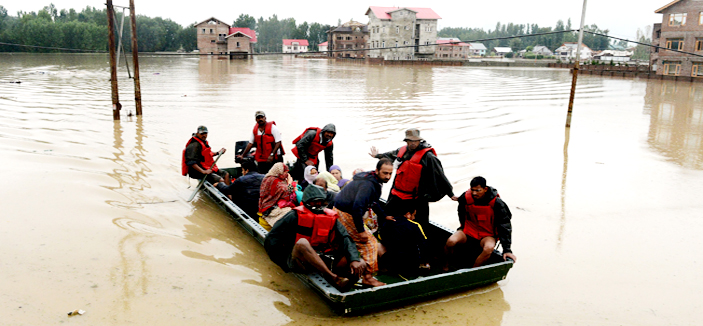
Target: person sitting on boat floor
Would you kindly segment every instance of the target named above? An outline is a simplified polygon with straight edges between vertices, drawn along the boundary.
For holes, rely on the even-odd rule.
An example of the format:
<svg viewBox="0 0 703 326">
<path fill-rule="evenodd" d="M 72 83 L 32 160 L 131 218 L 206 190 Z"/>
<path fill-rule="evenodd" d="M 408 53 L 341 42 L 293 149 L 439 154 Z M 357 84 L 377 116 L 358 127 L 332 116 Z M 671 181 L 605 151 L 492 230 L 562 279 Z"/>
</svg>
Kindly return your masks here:
<svg viewBox="0 0 703 326">
<path fill-rule="evenodd" d="M 333 209 L 334 205 L 334 200 L 336 196 L 337 193 L 334 192 L 328 189 L 328 185 L 327 181 L 323 178 L 319 176 L 314 180 L 314 185 L 316 185 L 324 189 L 327 195 L 326 199 L 328 203 L 327 208 Z"/>
<path fill-rule="evenodd" d="M 208 133 L 207 127 L 200 125 L 187 143 L 182 155 L 182 175 L 187 175 L 194 179 L 201 179 L 207 175 L 207 181 L 216 186 L 220 189 L 226 185 L 230 185 L 230 176 L 225 170 L 219 170 L 214 161 L 214 157 L 225 153 L 227 149 L 223 148 L 218 152 L 212 152 L 210 145 L 207 141 Z M 218 184 L 223 180 L 225 184 Z"/>
<path fill-rule="evenodd" d="M 288 213 L 274 225 L 264 240 L 264 247 L 271 260 L 279 266 L 286 272 L 306 273 L 319 272 L 330 284 L 343 291 L 353 284 L 364 272 L 367 264 L 361 259 L 354 243 L 338 219 L 337 213 L 326 208 L 326 195 L 323 189 L 315 185 L 311 185 L 305 189 L 303 196 L 303 205 L 297 207 Z M 321 253 L 327 261 L 323 260 Z"/>
<path fill-rule="evenodd" d="M 295 186 L 288 172 L 288 167 L 284 164 L 279 162 L 274 165 L 265 176 L 262 181 L 258 209 L 259 217 L 259 222 L 266 230 L 270 230 L 272 226 L 295 206 L 294 200 L 295 194 Z"/>
<path fill-rule="evenodd" d="M 255 116 L 256 124 L 250 136 L 249 143 L 242 153 L 249 153 L 252 147 L 256 148 L 254 158 L 258 165 L 258 172 L 263 174 L 267 173 L 276 162 L 283 162 L 283 148 L 281 144 L 281 133 L 277 127 L 275 121 L 267 122 L 266 114 L 262 111 L 256 111 Z M 238 158 L 242 159 L 244 155 L 239 155 Z"/>
<path fill-rule="evenodd" d="M 330 123 L 321 129 L 316 127 L 309 127 L 303 133 L 293 140 L 294 146 L 291 151 L 297 158 L 291 173 L 295 180 L 302 181 L 304 171 L 306 166 L 314 166 L 319 169 L 319 163 L 318 154 L 322 151 L 324 151 L 326 165 L 328 170 L 333 164 L 333 139 L 336 135 L 336 129 L 335 125 Z"/>
<path fill-rule="evenodd" d="M 458 215 L 461 226 L 447 241 L 445 247 L 445 257 L 447 261 L 443 269 L 449 271 L 449 259 L 451 259 L 456 247 L 464 243 L 469 251 L 475 249 L 480 252 L 473 262 L 473 267 L 481 266 L 490 258 L 496 245 L 496 239 L 499 239 L 503 252 L 503 261 L 509 258 L 516 262 L 516 258 L 511 249 L 511 213 L 506 203 L 500 198 L 497 189 L 486 186 L 486 179 L 478 175 L 470 181 L 471 188 L 459 197 Z"/>
<path fill-rule="evenodd" d="M 303 180 L 300 180 L 299 184 L 300 184 L 303 189 L 303 190 L 309 185 L 313 184 L 319 173 L 318 172 L 317 168 L 314 166 L 307 166 L 304 171 L 304 175 Z"/>
<path fill-rule="evenodd" d="M 329 190 L 334 192 L 337 193 L 341 190 L 339 186 L 337 184 L 337 180 L 330 172 L 324 171 L 322 171 L 318 173 L 317 178 L 322 178 L 327 181 L 326 182 Z"/>
<path fill-rule="evenodd" d="M 375 147 L 371 147 L 369 155 L 375 158 L 388 158 L 395 161 L 397 168 L 396 174 L 386 206 L 390 212 L 398 207 L 410 204 L 415 206 L 417 210 L 415 220 L 426 228 L 429 223 L 429 202 L 435 202 L 441 199 L 446 195 L 453 200 L 457 200 L 453 193 L 453 187 L 445 175 L 442 165 L 433 148 L 421 137 L 418 129 L 413 128 L 406 130 L 404 139 L 406 145 L 392 151 L 380 154 Z"/>
<path fill-rule="evenodd" d="M 362 279 L 363 284 L 374 286 L 385 285 L 373 277 L 373 273 L 378 272 L 378 257 L 383 255 L 385 248 L 377 241 L 372 232 L 366 225 L 364 219 L 370 219 L 374 212 L 379 220 L 387 217 L 379 202 L 381 193 L 382 184 L 389 181 L 393 170 L 392 162 L 388 159 L 382 159 L 377 162 L 376 171 L 363 172 L 355 175 L 352 182 L 348 183 L 335 198 L 335 211 L 340 215 L 340 221 L 356 244 L 359 252 L 369 266 Z"/>
<path fill-rule="evenodd" d="M 257 172 L 257 164 L 253 159 L 249 158 L 250 159 L 244 159 L 241 164 L 242 176 L 232 181 L 230 185 L 223 188 L 221 192 L 226 195 L 251 218 L 257 218 L 258 209 L 258 205 L 260 197 L 260 190 L 264 175 Z"/>
<path fill-rule="evenodd" d="M 411 205 L 406 205 L 399 208 L 393 213 L 393 217 L 384 221 L 382 226 L 379 231 L 379 238 L 386 249 L 386 251 L 381 260 L 381 266 L 388 270 L 399 274 L 405 277 L 413 278 L 425 271 L 429 271 L 430 267 L 428 263 L 429 255 L 427 251 L 427 238 L 421 225 L 414 221 L 415 208 Z"/>
<path fill-rule="evenodd" d="M 329 170 L 330 173 L 334 176 L 337 181 L 337 185 L 340 189 L 350 180 L 348 179 L 343 178 L 341 168 L 337 165 L 332 165 Z"/>
</svg>

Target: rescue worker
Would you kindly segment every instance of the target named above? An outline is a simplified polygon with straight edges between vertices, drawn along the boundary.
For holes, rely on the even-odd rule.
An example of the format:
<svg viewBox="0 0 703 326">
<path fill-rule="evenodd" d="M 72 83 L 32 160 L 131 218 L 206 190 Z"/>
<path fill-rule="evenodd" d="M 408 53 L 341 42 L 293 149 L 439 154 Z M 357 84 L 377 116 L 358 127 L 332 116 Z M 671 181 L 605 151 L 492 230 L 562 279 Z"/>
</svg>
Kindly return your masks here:
<svg viewBox="0 0 703 326">
<path fill-rule="evenodd" d="M 296 146 L 290 151 L 296 156 L 297 160 L 291 172 L 292 177 L 298 181 L 302 180 L 304 171 L 307 166 L 315 166 L 319 171 L 319 163 L 318 154 L 324 150 L 325 162 L 327 167 L 326 172 L 333 164 L 333 144 L 332 140 L 336 135 L 336 129 L 335 125 L 330 123 L 321 129 L 314 127 L 307 128 L 303 133 L 296 138 L 292 142 Z"/>
<path fill-rule="evenodd" d="M 380 154 L 376 148 L 372 146 L 369 155 L 375 158 L 388 158 L 395 161 L 394 164 L 397 168 L 396 174 L 387 204 L 387 211 L 398 211 L 403 204 L 413 206 L 417 209 L 414 220 L 422 225 L 424 229 L 428 229 L 429 219 L 429 202 L 435 202 L 447 195 L 453 200 L 457 200 L 453 193 L 453 188 L 445 175 L 441 164 L 433 148 L 421 137 L 419 129 L 411 128 L 406 131 L 404 140 L 407 145 L 392 151 Z"/>
<path fill-rule="evenodd" d="M 249 142 L 245 149 L 242 153 L 249 153 L 252 147 L 256 148 L 254 158 L 258 165 L 258 172 L 265 175 L 273 165 L 278 162 L 283 162 L 283 155 L 285 154 L 281 145 L 281 134 L 274 121 L 268 122 L 264 111 L 256 111 L 255 116 L 256 124 L 253 129 Z M 237 158 L 242 159 L 243 155 L 238 155 Z"/>
<path fill-rule="evenodd" d="M 207 127 L 203 126 L 199 126 L 196 133 L 193 134 L 191 139 L 187 143 L 182 156 L 182 175 L 187 175 L 195 179 L 201 179 L 207 175 L 207 181 L 218 187 L 223 187 L 230 184 L 230 175 L 225 171 L 220 171 L 214 163 L 214 157 L 225 153 L 226 149 L 222 148 L 219 152 L 213 152 L 207 141 L 208 131 Z M 226 184 L 217 184 L 222 181 Z"/>
<path fill-rule="evenodd" d="M 460 244 L 465 244 L 469 251 L 480 252 L 473 262 L 473 267 L 482 266 L 490 257 L 494 250 L 497 238 L 499 239 L 503 250 L 503 261 L 509 258 L 516 262 L 516 258 L 511 249 L 511 213 L 507 205 L 499 196 L 497 189 L 486 186 L 486 179 L 478 175 L 470 181 L 471 188 L 459 197 L 458 215 L 461 224 L 457 231 L 447 240 L 445 247 L 445 255 L 447 262 L 443 269 L 449 271 L 449 260 L 454 253 L 455 248 Z"/>
<path fill-rule="evenodd" d="M 308 273 L 319 272 L 331 284 L 340 290 L 344 290 L 353 284 L 357 278 L 363 274 L 366 268 L 366 263 L 361 259 L 353 242 L 339 221 L 336 213 L 326 208 L 326 194 L 319 186 L 311 185 L 303 192 L 303 205 L 297 207 L 276 222 L 264 240 L 264 247 L 271 260 L 278 265 L 286 272 Z"/>
</svg>

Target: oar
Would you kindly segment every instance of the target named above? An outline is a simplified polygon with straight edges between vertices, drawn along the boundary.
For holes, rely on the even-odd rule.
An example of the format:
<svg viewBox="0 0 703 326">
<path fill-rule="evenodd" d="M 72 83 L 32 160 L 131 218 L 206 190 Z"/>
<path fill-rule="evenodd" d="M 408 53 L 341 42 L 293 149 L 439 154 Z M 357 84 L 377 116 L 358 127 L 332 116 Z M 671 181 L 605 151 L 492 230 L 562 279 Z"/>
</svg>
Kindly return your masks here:
<svg viewBox="0 0 703 326">
<path fill-rule="evenodd" d="M 188 202 L 192 201 L 199 190 L 205 181 L 207 177 L 207 175 L 204 175 L 204 176 L 201 180 L 192 194 L 187 201 Z M 213 163 L 211 167 L 214 166 L 222 155 L 223 153 L 218 152 L 218 156 Z"/>
</svg>

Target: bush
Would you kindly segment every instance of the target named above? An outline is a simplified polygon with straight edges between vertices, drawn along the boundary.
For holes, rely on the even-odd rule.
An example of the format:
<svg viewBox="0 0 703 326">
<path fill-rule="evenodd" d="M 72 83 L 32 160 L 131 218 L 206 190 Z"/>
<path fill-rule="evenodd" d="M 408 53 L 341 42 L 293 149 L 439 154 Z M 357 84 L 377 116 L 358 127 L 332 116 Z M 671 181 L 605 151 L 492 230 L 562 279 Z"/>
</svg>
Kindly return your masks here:
<svg viewBox="0 0 703 326">
<path fill-rule="evenodd" d="M 506 58 L 513 58 L 514 54 L 513 52 L 508 52 L 510 53 L 507 53 L 503 56 Z"/>
</svg>

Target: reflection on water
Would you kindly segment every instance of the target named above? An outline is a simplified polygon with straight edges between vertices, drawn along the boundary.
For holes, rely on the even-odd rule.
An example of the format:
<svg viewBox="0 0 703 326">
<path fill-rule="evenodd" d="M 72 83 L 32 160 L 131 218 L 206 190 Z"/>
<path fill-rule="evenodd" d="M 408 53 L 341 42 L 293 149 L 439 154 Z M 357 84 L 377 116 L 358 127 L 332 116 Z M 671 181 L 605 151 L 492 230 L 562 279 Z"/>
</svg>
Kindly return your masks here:
<svg viewBox="0 0 703 326">
<path fill-rule="evenodd" d="M 650 126 L 648 138 L 649 145 L 656 151 L 664 155 L 682 166 L 698 169 L 703 169 L 703 83 L 678 83 L 666 81 L 648 81 L 645 99 L 645 104 L 650 116 Z"/>
</svg>

